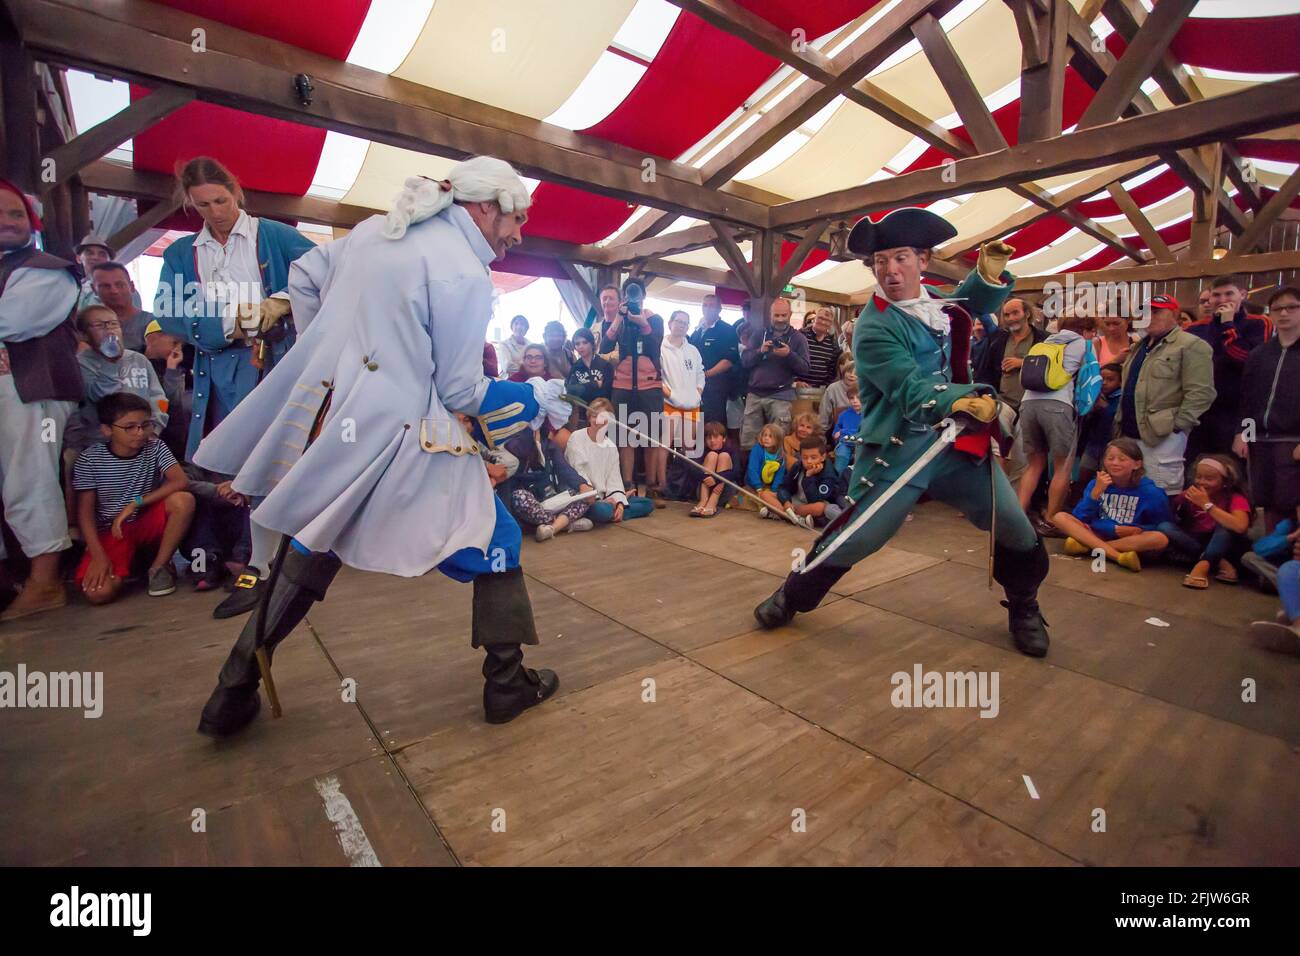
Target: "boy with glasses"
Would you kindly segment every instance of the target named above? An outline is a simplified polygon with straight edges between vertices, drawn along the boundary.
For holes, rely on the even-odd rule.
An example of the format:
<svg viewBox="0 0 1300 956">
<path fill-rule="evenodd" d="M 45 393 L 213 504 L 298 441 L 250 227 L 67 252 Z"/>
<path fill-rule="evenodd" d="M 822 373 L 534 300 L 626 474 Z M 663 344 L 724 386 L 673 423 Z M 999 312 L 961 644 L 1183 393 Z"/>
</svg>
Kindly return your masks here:
<svg viewBox="0 0 1300 956">
<path fill-rule="evenodd" d="M 76 451 L 100 440 L 96 403 L 107 395 L 117 392 L 129 392 L 146 400 L 150 406 L 155 435 L 161 435 L 168 422 L 168 401 L 151 362 L 144 354 L 125 348 L 120 320 L 112 310 L 102 305 L 94 305 L 81 310 L 76 319 L 77 329 L 90 347 L 76 353 L 84 385 L 84 399 L 80 414 L 79 429 L 72 429 L 66 443 Z"/>
<path fill-rule="evenodd" d="M 175 592 L 176 578 L 170 561 L 190 525 L 196 505 L 183 470 L 165 444 L 153 436 L 150 404 L 135 394 L 120 391 L 100 399 L 96 407 L 104 442 L 91 445 L 79 456 L 74 467 L 73 485 L 78 497 L 78 523 L 88 547 L 74 578 L 91 604 L 107 604 L 116 597 L 139 549 L 157 547 L 148 571 L 148 593 L 155 597 Z"/>
</svg>

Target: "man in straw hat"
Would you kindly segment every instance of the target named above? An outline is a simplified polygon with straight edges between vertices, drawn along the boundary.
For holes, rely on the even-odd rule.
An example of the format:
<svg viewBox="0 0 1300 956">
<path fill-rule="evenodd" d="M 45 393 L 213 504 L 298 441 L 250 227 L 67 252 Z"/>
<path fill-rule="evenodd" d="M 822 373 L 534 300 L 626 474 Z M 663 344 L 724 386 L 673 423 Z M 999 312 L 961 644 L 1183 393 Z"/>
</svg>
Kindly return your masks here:
<svg viewBox="0 0 1300 956">
<path fill-rule="evenodd" d="M 950 296 L 939 295 L 920 282 L 935 247 L 958 234 L 956 229 L 938 215 L 917 207 L 894 210 L 878 222 L 861 219 L 849 235 L 848 248 L 872 267 L 879 287 L 859 319 L 854 346 L 863 419 L 849 493 L 855 505 L 826 529 L 803 568 L 792 573 L 782 587 L 754 610 L 761 627 L 772 628 L 789 623 L 797 612 L 811 611 L 853 564 L 881 548 L 897 531 L 922 493 L 956 507 L 979 528 L 995 532 L 991 574 L 1006 590 L 1010 631 L 1017 649 L 1039 658 L 1047 653 L 1049 638 L 1037 602 L 1037 588 L 1048 572 L 1048 555 L 1000 467 L 990 467 L 990 434 L 998 414 L 997 394 L 991 386 L 972 383 L 970 364 L 972 314 L 996 313 L 1011 291 L 1013 282 L 1005 267 L 1014 249 L 997 241 L 982 246 L 977 267 Z M 965 426 L 950 447 L 931 448 L 946 439 L 935 428 L 947 418 Z M 935 457 L 913 474 L 904 475 L 927 452 Z M 878 500 L 884 503 L 864 522 L 859 520 Z"/>
<path fill-rule="evenodd" d="M 324 595 L 340 566 L 416 577 L 436 568 L 457 581 L 474 582 L 472 646 L 486 651 L 484 709 L 488 722 L 505 722 L 552 695 L 559 685 L 555 672 L 525 668 L 521 645 L 539 643 L 520 563 L 521 530 L 495 495 L 480 452 L 529 426 L 539 409 L 530 384 L 488 380 L 483 373 L 483 345 L 493 306 L 489 264 L 519 242 L 531 195 L 507 162 L 478 156 L 454 166 L 445 181 L 409 178 L 387 217 L 372 216 L 341 240 L 316 248 L 293 263 L 287 290 L 298 341 L 260 385 L 199 446 L 194 463 L 216 472 L 234 474 L 233 491 L 263 500 L 252 520 L 291 538 L 264 604 L 247 621 L 202 715 L 198 731 L 218 737 L 234 733 L 253 720 L 259 708 L 258 618 L 265 614 L 262 647 L 269 653 Z"/>
</svg>

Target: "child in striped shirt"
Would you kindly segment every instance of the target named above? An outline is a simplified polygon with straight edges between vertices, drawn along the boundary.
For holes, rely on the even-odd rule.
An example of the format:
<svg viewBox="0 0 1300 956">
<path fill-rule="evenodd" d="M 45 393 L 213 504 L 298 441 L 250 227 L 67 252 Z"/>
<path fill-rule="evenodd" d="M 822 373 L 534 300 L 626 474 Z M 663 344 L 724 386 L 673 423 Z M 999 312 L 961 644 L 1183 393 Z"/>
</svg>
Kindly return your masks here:
<svg viewBox="0 0 1300 956">
<path fill-rule="evenodd" d="M 188 478 L 166 445 L 153 435 L 150 403 L 134 393 L 117 392 L 100 399 L 96 407 L 104 442 L 91 445 L 80 454 L 73 469 L 73 486 L 78 496 L 78 523 L 88 547 L 74 578 L 91 604 L 107 604 L 116 598 L 139 549 L 157 547 L 147 575 L 150 596 L 170 595 L 177 587 L 171 559 L 188 529 L 194 513 L 195 499 L 187 490 Z"/>
</svg>

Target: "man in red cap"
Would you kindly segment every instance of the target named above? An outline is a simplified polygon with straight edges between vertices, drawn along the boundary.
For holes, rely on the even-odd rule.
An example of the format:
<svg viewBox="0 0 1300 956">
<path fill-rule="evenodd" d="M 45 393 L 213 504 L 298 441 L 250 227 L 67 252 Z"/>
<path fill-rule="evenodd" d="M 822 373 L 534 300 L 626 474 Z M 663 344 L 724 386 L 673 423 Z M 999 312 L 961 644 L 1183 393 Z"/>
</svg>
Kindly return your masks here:
<svg viewBox="0 0 1300 956">
<path fill-rule="evenodd" d="M 1184 458 L 1188 437 L 1215 399 L 1213 352 L 1208 344 L 1179 326 L 1180 305 L 1171 295 L 1154 295 L 1147 304 L 1150 317 L 1144 340 L 1130 349 L 1123 368 L 1121 404 L 1115 418 L 1115 435 L 1137 440 L 1143 452 L 1146 474 L 1170 496 L 1183 491 Z"/>
<path fill-rule="evenodd" d="M 70 546 L 64 501 L 58 480 L 64 424 L 82 396 L 83 385 L 76 356 L 77 342 L 72 322 L 80 289 L 75 266 L 35 249 L 32 237 L 42 226 L 29 198 L 14 185 L 0 179 L 0 476 L 5 519 L 31 562 L 31 575 L 20 593 L 0 616 L 0 620 L 11 620 L 64 605 L 67 598 L 58 575 L 59 553 Z"/>
</svg>

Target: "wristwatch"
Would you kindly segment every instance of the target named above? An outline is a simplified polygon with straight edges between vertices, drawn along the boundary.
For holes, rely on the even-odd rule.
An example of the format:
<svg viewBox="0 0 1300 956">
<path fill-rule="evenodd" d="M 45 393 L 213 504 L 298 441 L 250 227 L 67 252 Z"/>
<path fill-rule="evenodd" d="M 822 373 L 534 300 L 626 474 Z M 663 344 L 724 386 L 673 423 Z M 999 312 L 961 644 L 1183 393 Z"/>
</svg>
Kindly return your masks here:
<svg viewBox="0 0 1300 956">
<path fill-rule="evenodd" d="M 1212 501 L 1208 501 L 1201 509 L 1202 513 L 1207 513 L 1213 509 L 1214 505 Z"/>
</svg>

